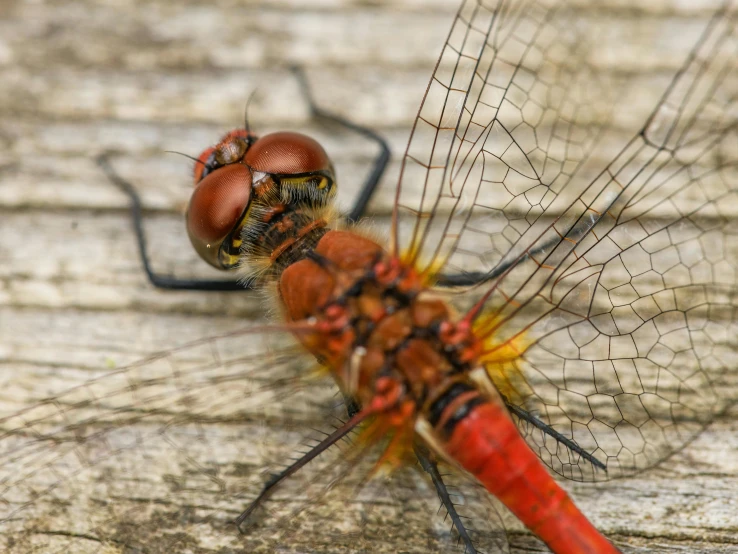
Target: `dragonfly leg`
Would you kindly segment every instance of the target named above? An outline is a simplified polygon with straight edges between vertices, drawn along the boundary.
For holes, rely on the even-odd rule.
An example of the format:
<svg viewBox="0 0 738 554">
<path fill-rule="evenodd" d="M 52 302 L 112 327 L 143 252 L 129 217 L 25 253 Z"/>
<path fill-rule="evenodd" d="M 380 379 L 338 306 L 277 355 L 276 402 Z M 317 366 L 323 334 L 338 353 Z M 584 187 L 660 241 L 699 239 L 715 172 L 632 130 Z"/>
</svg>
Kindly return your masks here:
<svg viewBox="0 0 738 554">
<path fill-rule="evenodd" d="M 350 419 L 360 412 L 361 408 L 360 404 L 353 398 L 349 396 L 344 395 L 344 403 L 346 407 L 347 413 L 348 418 Z"/>
<path fill-rule="evenodd" d="M 436 278 L 436 285 L 442 287 L 471 286 L 496 279 L 529 259 L 547 259 L 551 252 L 562 242 L 561 237 L 557 236 L 548 241 L 507 260 L 503 259 L 498 265 L 488 272 L 471 272 L 448 275 L 439 274 Z M 580 223 L 575 224 L 566 234 L 566 238 L 575 244 L 589 233 L 602 216 L 601 213 L 598 217 L 586 219 Z M 607 209 L 616 201 L 613 200 Z"/>
<path fill-rule="evenodd" d="M 457 529 L 459 536 L 465 547 L 464 554 L 478 554 L 474 546 L 461 516 L 456 509 L 441 473 L 439 472 L 437 463 L 432 459 L 426 448 L 421 445 L 415 444 L 414 451 L 421 466 L 430 476 L 432 482 L 443 505 L 452 521 L 453 526 Z M 346 407 L 349 420 L 359 413 L 361 408 L 357 401 L 349 396 L 344 395 L 344 403 Z"/>
<path fill-rule="evenodd" d="M 237 281 L 221 280 L 203 280 L 179 279 L 154 272 L 150 264 L 145 233 L 143 226 L 143 214 L 140 196 L 132 184 L 121 177 L 112 166 L 108 154 L 104 153 L 97 157 L 97 162 L 110 181 L 126 194 L 130 202 L 130 211 L 136 237 L 139 252 L 145 272 L 151 284 L 158 288 L 173 290 L 228 291 L 250 289 L 248 285 Z"/>
<path fill-rule="evenodd" d="M 371 172 L 367 177 L 357 198 L 347 217 L 348 222 L 355 222 L 364 215 L 367 205 L 376 189 L 390 159 L 390 150 L 388 144 L 379 134 L 368 128 L 354 123 L 343 117 L 324 110 L 317 105 L 311 93 L 305 74 L 300 67 L 294 66 L 293 69 L 300 82 L 302 90 L 310 108 L 312 116 L 340 125 L 345 128 L 360 134 L 376 143 L 379 148 L 379 152 L 375 158 Z"/>
<path fill-rule="evenodd" d="M 258 507 L 267 499 L 280 483 L 316 458 L 337 442 L 343 438 L 355 428 L 361 420 L 360 418 L 351 417 L 343 425 L 327 436 L 302 456 L 283 470 L 271 477 L 264 486 L 259 494 L 234 521 L 240 532 L 245 533 L 241 526 Z"/>
<path fill-rule="evenodd" d="M 532 425 L 551 437 L 571 451 L 588 461 L 594 466 L 607 472 L 606 465 L 591 454 L 585 451 L 573 441 L 560 433 L 527 411 L 506 401 L 505 403 L 508 410 L 513 414 L 522 420 Z"/>
<path fill-rule="evenodd" d="M 538 248 L 506 261 L 503 261 L 489 272 L 472 272 L 448 275 L 441 274 L 436 277 L 436 286 L 447 287 L 470 286 L 493 280 L 527 260 L 548 249 L 554 247 L 560 243 L 560 238 L 556 237 Z"/>
<path fill-rule="evenodd" d="M 414 449 L 421 466 L 429 475 L 443 506 L 451 519 L 453 525 L 459 534 L 460 539 L 464 545 L 464 554 L 477 554 L 477 551 L 458 511 L 452 500 L 442 476 L 438 469 L 438 465 L 431 457 L 427 450 L 422 445 L 416 445 Z"/>
</svg>

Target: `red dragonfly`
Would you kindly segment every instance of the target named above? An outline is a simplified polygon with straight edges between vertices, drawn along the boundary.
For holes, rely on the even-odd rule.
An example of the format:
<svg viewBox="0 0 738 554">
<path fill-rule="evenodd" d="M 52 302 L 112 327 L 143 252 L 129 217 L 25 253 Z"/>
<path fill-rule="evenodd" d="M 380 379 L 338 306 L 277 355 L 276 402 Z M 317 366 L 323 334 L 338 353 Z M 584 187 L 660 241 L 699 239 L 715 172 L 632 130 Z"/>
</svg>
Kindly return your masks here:
<svg viewBox="0 0 738 554">
<path fill-rule="evenodd" d="M 257 137 L 248 128 L 232 132 L 198 158 L 186 227 L 197 252 L 222 270 L 239 267 L 249 284 L 272 290 L 279 321 L 172 350 L 117 371 L 3 419 L 3 465 L 26 468 L 2 477 L 3 521 L 19 553 L 40 548 L 38 529 L 61 515 L 77 517 L 80 534 L 114 545 L 123 527 L 140 526 L 141 549 L 190 552 L 196 547 L 169 533 L 172 513 L 194 525 L 216 518 L 237 523 L 244 535 L 232 531 L 231 547 L 241 552 L 279 552 L 288 539 L 293 552 L 398 551 L 386 525 L 398 509 L 405 524 L 416 524 L 422 507 L 439 499 L 453 530 L 418 522 L 418 545 L 402 545 L 408 551 L 506 552 L 509 510 L 556 553 L 619 552 L 584 516 L 548 472 L 578 480 L 611 479 L 645 470 L 677 451 L 732 402 L 735 259 L 731 246 L 735 232 L 723 208 L 735 200 L 737 178 L 736 19 L 728 4 L 712 18 L 640 130 L 603 161 L 601 153 L 614 151 L 598 122 L 617 106 L 618 87 L 597 80 L 593 66 L 566 63 L 587 47 L 587 35 L 568 23 L 562 8 L 503 2 L 465 1 L 458 12 L 420 108 L 402 164 L 388 241 L 358 223 L 341 229 L 331 205 L 338 184 L 327 153 L 313 140 L 290 132 Z M 174 511 L 143 503 L 139 511 L 118 513 L 116 497 L 137 495 L 128 476 L 152 468 L 151 477 L 135 486 L 168 488 Z M 208 424 L 231 422 L 233 452 L 209 451 Z M 308 450 L 285 464 L 284 450 L 299 443 L 306 429 L 322 424 Z M 188 490 L 211 486 L 215 500 L 207 507 L 187 504 Z M 374 179 L 351 215 L 355 221 L 372 193 Z M 101 492 L 93 497 L 75 494 L 77 482 Z M 122 467 L 119 454 L 134 451 L 137 465 Z M 281 463 L 283 467 L 269 478 L 258 470 Z M 388 475 L 387 487 L 375 487 L 378 474 Z"/>
</svg>

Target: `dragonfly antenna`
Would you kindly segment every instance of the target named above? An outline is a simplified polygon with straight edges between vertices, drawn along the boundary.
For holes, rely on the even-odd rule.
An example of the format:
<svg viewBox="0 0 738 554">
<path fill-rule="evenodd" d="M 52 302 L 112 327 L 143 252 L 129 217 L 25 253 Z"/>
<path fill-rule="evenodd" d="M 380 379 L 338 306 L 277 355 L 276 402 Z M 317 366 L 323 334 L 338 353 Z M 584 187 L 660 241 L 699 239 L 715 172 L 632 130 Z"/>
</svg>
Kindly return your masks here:
<svg viewBox="0 0 738 554">
<path fill-rule="evenodd" d="M 247 132 L 251 135 L 251 130 L 248 115 L 248 111 L 252 101 L 258 89 L 254 89 L 249 95 L 245 106 L 244 113 L 244 127 Z"/>
<path fill-rule="evenodd" d="M 182 156 L 191 160 L 195 162 L 195 163 L 199 163 L 204 165 L 206 163 L 194 157 L 184 153 L 176 151 L 172 151 L 166 150 L 165 153 L 177 154 L 178 155 Z"/>
</svg>

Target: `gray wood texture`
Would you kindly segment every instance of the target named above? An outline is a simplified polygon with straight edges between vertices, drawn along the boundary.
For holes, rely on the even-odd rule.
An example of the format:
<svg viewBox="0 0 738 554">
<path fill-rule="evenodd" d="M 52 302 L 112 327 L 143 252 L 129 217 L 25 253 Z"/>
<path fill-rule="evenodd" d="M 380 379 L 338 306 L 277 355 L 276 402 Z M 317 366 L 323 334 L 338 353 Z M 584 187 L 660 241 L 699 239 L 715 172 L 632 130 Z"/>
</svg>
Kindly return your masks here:
<svg viewBox="0 0 738 554">
<path fill-rule="evenodd" d="M 159 271 L 213 277 L 190 249 L 180 216 L 188 198 L 191 162 L 164 149 L 196 155 L 225 131 L 242 123 L 245 98 L 257 90 L 249 113 L 252 126 L 262 132 L 286 128 L 310 133 L 323 143 L 337 165 L 341 187 L 339 202 L 347 207 L 370 165 L 375 147 L 353 134 L 312 121 L 289 64 L 304 66 L 319 104 L 387 136 L 396 157 L 370 210 L 382 228 L 391 208 L 391 189 L 416 111 L 457 5 L 454 0 L 378 0 L 258 1 L 4 0 L 0 3 L 0 350 L 0 415 L 5 415 L 148 354 L 242 327 L 245 323 L 262 322 L 265 303 L 262 295 L 159 291 L 150 286 L 142 272 L 124 196 L 109 183 L 93 159 L 101 151 L 114 151 L 114 167 L 140 190 L 145 202 L 151 254 Z M 692 444 L 657 468 L 636 477 L 603 484 L 564 483 L 584 513 L 626 553 L 738 553 L 738 413 L 734 409 L 709 426 Z M 618 50 L 603 58 L 603 71 L 633 73 L 646 85 L 666 79 L 679 65 L 691 27 L 702 25 L 719 2 L 634 2 L 609 0 L 595 3 L 579 2 L 581 9 L 611 20 Z M 165 552 L 161 535 L 180 533 L 174 552 L 243 552 L 233 529 L 190 520 L 174 525 L 150 518 L 150 528 L 120 526 L 107 538 L 88 533 L 68 518 L 34 523 L 35 532 L 0 526 L 0 549 L 10 552 Z M 284 544 L 284 552 L 426 552 L 411 524 L 397 523 L 391 540 L 363 550 L 352 544 Z M 140 506 L 144 510 L 168 501 L 153 484 L 148 500 L 122 494 L 112 501 L 122 509 Z M 657 36 L 649 46 L 627 38 L 655 22 L 668 22 L 673 34 Z M 543 545 L 518 527 L 511 535 L 513 552 L 545 552 Z M 194 492 L 189 505 L 223 507 L 232 518 L 241 508 Z M 93 495 L 94 480 L 77 483 L 79 495 Z M 149 462 L 139 462 L 130 475 L 146 475 Z M 22 518 L 42 517 L 31 506 Z M 644 113 L 637 105 L 623 120 Z M 145 549 L 130 546 L 150 536 Z M 228 448 L 216 438 L 210 449 Z M 134 453 L 120 464 L 137 461 Z M 285 443 L 295 439 L 285 430 Z"/>
</svg>

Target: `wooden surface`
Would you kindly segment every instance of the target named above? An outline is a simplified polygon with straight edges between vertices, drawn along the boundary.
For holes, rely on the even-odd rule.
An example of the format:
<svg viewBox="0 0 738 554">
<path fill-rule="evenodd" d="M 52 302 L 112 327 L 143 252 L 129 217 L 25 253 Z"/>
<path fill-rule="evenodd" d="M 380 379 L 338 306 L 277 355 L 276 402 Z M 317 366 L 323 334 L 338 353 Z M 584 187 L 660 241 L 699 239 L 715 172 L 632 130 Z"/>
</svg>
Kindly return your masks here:
<svg viewBox="0 0 738 554">
<path fill-rule="evenodd" d="M 165 272 L 211 276 L 188 246 L 180 215 L 188 196 L 190 162 L 165 150 L 196 154 L 224 131 L 241 124 L 245 99 L 257 90 L 249 113 L 252 126 L 261 132 L 283 128 L 309 132 L 325 145 L 339 172 L 342 205 L 348 205 L 370 163 L 375 147 L 357 136 L 310 121 L 289 64 L 304 66 L 319 103 L 383 133 L 396 154 L 402 152 L 424 88 L 457 5 L 454 1 L 249 1 L 39 1 L 3 0 L 0 9 L 0 297 L 0 414 L 4 415 L 150 353 L 263 320 L 264 300 L 256 294 L 164 292 L 153 289 L 142 274 L 124 196 L 107 181 L 93 159 L 100 151 L 115 151 L 114 166 L 142 192 L 147 209 L 147 227 L 156 267 Z M 605 484 L 565 483 L 584 513 L 626 553 L 738 552 L 738 411 L 732 410 L 709 427 L 695 442 L 658 468 L 637 477 Z M 646 81 L 671 75 L 682 59 L 670 48 L 690 26 L 706 19 L 717 2 L 702 1 L 676 8 L 662 1 L 645 10 L 623 1 L 610 0 L 603 12 L 622 37 L 655 21 L 673 24 L 674 36 L 659 36 L 646 57 L 639 55 L 643 44 L 625 42 L 604 70 L 636 73 Z M 118 528 L 115 541 L 83 532 L 61 518 L 57 527 L 37 523 L 34 537 L 11 526 L 1 529 L 0 543 L 10 552 L 160 552 L 156 538 L 172 529 L 152 518 L 147 548 L 141 548 L 142 527 Z M 243 552 L 232 529 L 205 523 L 179 526 L 175 552 Z M 411 525 L 396 524 L 395 544 L 363 550 L 353 545 L 284 545 L 284 552 L 425 552 Z M 373 213 L 387 217 L 391 201 L 389 192 L 399 170 L 395 163 L 387 174 L 387 187 L 373 204 Z M 517 529 L 511 536 L 514 552 L 546 552 L 539 542 Z M 194 495 L 191 505 L 227 506 L 231 518 L 240 506 Z M 165 503 L 154 486 L 148 504 Z M 92 494 L 81 481 L 77 494 Z M 122 494 L 114 503 L 131 501 Z M 228 445 L 213 443 L 213 452 Z"/>
</svg>

